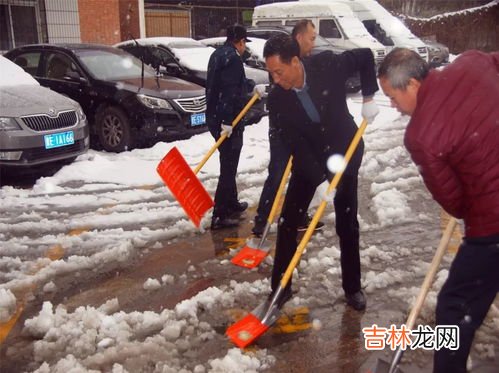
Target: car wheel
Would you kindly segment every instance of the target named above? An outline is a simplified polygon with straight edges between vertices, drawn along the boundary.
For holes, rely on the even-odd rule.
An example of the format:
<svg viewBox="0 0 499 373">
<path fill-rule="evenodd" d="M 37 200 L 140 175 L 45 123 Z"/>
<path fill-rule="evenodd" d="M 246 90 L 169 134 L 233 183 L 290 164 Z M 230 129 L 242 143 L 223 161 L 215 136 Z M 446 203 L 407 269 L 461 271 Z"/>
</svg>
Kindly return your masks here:
<svg viewBox="0 0 499 373">
<path fill-rule="evenodd" d="M 121 108 L 109 106 L 111 107 L 106 107 L 99 112 L 97 116 L 97 128 L 99 141 L 104 150 L 112 152 L 121 152 L 133 148 L 133 138 L 131 129 L 129 119 L 125 112 Z"/>
</svg>

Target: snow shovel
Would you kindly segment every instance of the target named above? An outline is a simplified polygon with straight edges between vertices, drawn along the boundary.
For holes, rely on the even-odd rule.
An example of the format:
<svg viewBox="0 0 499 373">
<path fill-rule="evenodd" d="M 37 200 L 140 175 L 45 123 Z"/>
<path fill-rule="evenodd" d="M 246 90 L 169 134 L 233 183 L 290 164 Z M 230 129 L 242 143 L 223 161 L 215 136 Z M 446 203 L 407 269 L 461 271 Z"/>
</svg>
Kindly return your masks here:
<svg viewBox="0 0 499 373">
<path fill-rule="evenodd" d="M 405 325 L 408 330 L 412 330 L 415 324 L 415 322 L 423 305 L 428 292 L 432 284 L 437 271 L 443 256 L 448 245 L 453 232 L 457 223 L 456 218 L 451 217 L 443 234 L 429 269 L 426 275 L 414 305 L 409 315 Z M 378 360 L 374 373 L 403 373 L 398 366 L 404 352 L 399 346 L 394 354 L 390 363 L 387 362 L 381 359 Z"/>
<path fill-rule="evenodd" d="M 270 247 L 264 247 L 264 243 L 269 232 L 278 208 L 285 185 L 291 170 L 292 162 L 292 155 L 288 162 L 276 194 L 274 200 L 270 213 L 269 213 L 264 231 L 258 245 L 254 245 L 253 240 L 247 242 L 246 246 L 241 249 L 237 255 L 233 257 L 231 261 L 233 264 L 248 268 L 253 268 L 259 265 L 268 253 L 270 251 Z"/>
<path fill-rule="evenodd" d="M 277 320 L 280 315 L 280 309 L 278 305 L 278 300 L 282 297 L 284 290 L 292 275 L 294 269 L 298 263 L 305 248 L 313 232 L 327 205 L 327 201 L 325 198 L 320 204 L 296 250 L 296 251 L 285 272 L 281 280 L 279 285 L 271 299 L 258 306 L 256 309 L 227 329 L 226 334 L 239 348 L 243 348 L 250 344 L 268 329 Z M 364 119 L 360 127 L 357 131 L 345 155 L 345 168 L 350 160 L 364 132 L 368 122 Z M 334 176 L 327 190 L 326 195 L 328 195 L 337 187 L 344 170 L 340 170 Z"/>
<path fill-rule="evenodd" d="M 193 222 L 197 228 L 199 227 L 201 219 L 208 209 L 212 208 L 214 203 L 210 196 L 196 176 L 199 171 L 204 165 L 210 157 L 225 139 L 228 135 L 224 133 L 212 147 L 193 171 L 175 146 L 173 147 L 160 162 L 157 167 L 157 172 Z M 255 93 L 238 115 L 232 122 L 232 127 L 235 127 L 259 97 L 258 93 Z"/>
</svg>

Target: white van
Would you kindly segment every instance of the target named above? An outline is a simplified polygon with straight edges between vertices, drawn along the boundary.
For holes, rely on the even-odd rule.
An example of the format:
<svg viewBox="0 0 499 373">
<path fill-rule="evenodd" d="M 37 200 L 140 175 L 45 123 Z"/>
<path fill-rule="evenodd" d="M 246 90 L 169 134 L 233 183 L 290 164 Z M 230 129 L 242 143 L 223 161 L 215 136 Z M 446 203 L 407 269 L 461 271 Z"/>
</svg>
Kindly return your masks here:
<svg viewBox="0 0 499 373">
<path fill-rule="evenodd" d="M 387 52 L 396 47 L 403 47 L 411 49 L 417 52 L 427 62 L 429 57 L 428 49 L 424 42 L 414 35 L 399 19 L 395 17 L 375 0 L 299 0 L 308 3 L 315 3 L 319 1 L 335 6 L 348 5 L 354 14 L 364 25 L 368 32 L 387 48 Z"/>
<path fill-rule="evenodd" d="M 300 19 L 310 19 L 314 24 L 319 35 L 325 38 L 340 50 L 348 50 L 358 48 L 368 48 L 372 50 L 376 64 L 380 63 L 384 58 L 386 54 L 386 48 L 368 32 L 361 21 L 355 16 L 350 7 L 344 4 L 330 4 L 326 2 L 315 0 L 317 1 L 297 2 L 281 2 L 258 6 L 254 8 L 253 17 L 253 26 L 294 26 Z"/>
</svg>

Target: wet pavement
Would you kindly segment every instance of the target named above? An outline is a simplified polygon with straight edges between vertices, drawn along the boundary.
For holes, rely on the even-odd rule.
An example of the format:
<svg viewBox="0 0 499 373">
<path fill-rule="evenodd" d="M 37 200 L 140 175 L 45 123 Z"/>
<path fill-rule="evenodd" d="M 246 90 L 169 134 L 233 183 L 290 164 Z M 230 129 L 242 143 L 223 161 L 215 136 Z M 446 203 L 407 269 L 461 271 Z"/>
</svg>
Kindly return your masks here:
<svg viewBox="0 0 499 373">
<path fill-rule="evenodd" d="M 270 277 L 271 266 L 266 261 L 254 270 L 247 270 L 228 263 L 235 249 L 239 248 L 250 235 L 250 211 L 241 227 L 193 235 L 165 243 L 161 249 L 145 249 L 120 268 L 113 267 L 106 271 L 80 271 L 56 278 L 57 293 L 52 294 L 42 293 L 36 288 L 30 289 L 32 293 L 17 323 L 0 348 L 2 373 L 19 372 L 33 367 L 31 358 L 34 340 L 21 334 L 21 327 L 26 319 L 34 316 L 40 311 L 42 301 L 50 300 L 54 304 L 64 304 L 69 312 L 80 306 L 99 306 L 111 299 L 118 298 L 120 309 L 126 312 L 147 310 L 158 312 L 165 308 L 172 308 L 181 301 L 190 298 L 211 286 L 219 286 L 231 279 L 241 282 Z M 247 348 L 247 352 L 267 348 L 276 359 L 275 364 L 267 371 L 280 373 L 325 372 L 339 372 L 344 373 L 373 371 L 379 358 L 389 361 L 392 355 L 390 351 L 366 351 L 362 328 L 374 324 L 387 326 L 393 324 L 400 325 L 406 318 L 405 306 L 387 297 L 388 288 L 368 293 L 368 306 L 366 312 L 358 312 L 346 306 L 342 292 L 333 293 L 316 280 L 302 285 L 297 283 L 299 297 L 307 300 L 306 305 L 297 305 L 292 302 L 286 304 L 277 323 Z M 249 300 L 241 300 L 238 307 L 223 310 L 221 314 L 206 314 L 206 320 L 221 336 L 218 343 L 209 343 L 198 352 L 201 362 L 219 355 L 221 347 L 230 349 L 231 343 L 223 335 L 227 327 L 265 299 L 256 297 Z M 399 225 L 390 232 L 391 241 L 395 249 L 412 241 L 416 247 L 422 235 L 432 242 L 438 241 L 439 230 L 431 230 L 427 221 L 415 224 Z M 405 352 L 403 368 L 406 373 L 431 372 L 432 351 L 415 350 Z M 149 278 L 160 278 L 167 269 L 168 273 L 180 279 L 174 286 L 165 286 L 153 291 L 143 291 L 143 284 Z M 499 361 L 496 356 L 495 360 L 475 358 L 473 372 L 486 373 L 497 372 Z M 373 229 L 362 235 L 362 242 L 386 242 L 386 231 Z M 363 266 L 363 273 L 395 263 L 372 262 L 369 266 Z M 421 277 L 403 284 L 404 287 L 417 286 L 423 281 Z M 420 259 L 430 262 L 433 254 L 432 249 L 422 254 Z M 317 248 L 311 248 L 307 257 L 311 257 Z M 275 235 L 271 234 L 268 241 L 274 241 Z M 324 234 L 327 239 L 337 240 Z M 495 341 L 497 350 L 499 337 Z M 395 284 L 391 288 L 403 286 Z"/>
</svg>

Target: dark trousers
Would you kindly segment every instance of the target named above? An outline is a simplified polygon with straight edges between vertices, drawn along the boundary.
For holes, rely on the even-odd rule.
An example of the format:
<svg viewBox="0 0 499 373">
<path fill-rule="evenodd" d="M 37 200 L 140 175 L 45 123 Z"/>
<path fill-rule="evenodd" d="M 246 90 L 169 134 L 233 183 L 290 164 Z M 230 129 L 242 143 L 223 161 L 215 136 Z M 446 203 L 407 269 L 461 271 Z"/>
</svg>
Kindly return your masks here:
<svg viewBox="0 0 499 373">
<path fill-rule="evenodd" d="M 266 222 L 269 215 L 280 183 L 290 156 L 290 152 L 279 137 L 273 133 L 272 129 L 269 129 L 270 158 L 268 168 L 268 175 L 263 187 L 257 209 L 257 214 L 255 218 L 255 223 L 261 223 Z"/>
<path fill-rule="evenodd" d="M 341 254 L 342 284 L 345 293 L 350 294 L 360 290 L 360 280 L 361 276 L 360 267 L 359 242 L 359 226 L 357 218 L 358 203 L 357 196 L 358 174 L 350 175 L 344 174 L 337 188 L 334 200 L 336 219 L 336 231 L 339 237 Z M 304 178 L 294 172 L 291 177 L 284 203 L 279 225 L 271 284 L 274 291 L 278 286 L 282 275 L 286 270 L 297 248 L 297 228 L 307 210 L 317 187 L 311 184 Z M 290 281 L 287 286 L 292 286 Z"/>
<path fill-rule="evenodd" d="M 472 239 L 464 240 L 450 268 L 448 277 L 438 296 L 436 312 L 436 325 L 457 325 L 459 329 L 459 350 L 451 350 L 444 348 L 434 353 L 434 373 L 465 373 L 467 360 L 475 333 L 482 323 L 499 290 L 499 235 L 490 238 Z"/>
<path fill-rule="evenodd" d="M 226 138 L 222 143 L 218 149 L 220 157 L 220 174 L 215 195 L 213 217 L 227 218 L 235 209 L 238 203 L 236 179 L 237 169 L 243 143 L 243 131 L 234 131 L 230 138 Z M 218 134 L 212 132 L 213 137 L 218 140 L 219 136 L 215 136 Z"/>
</svg>

